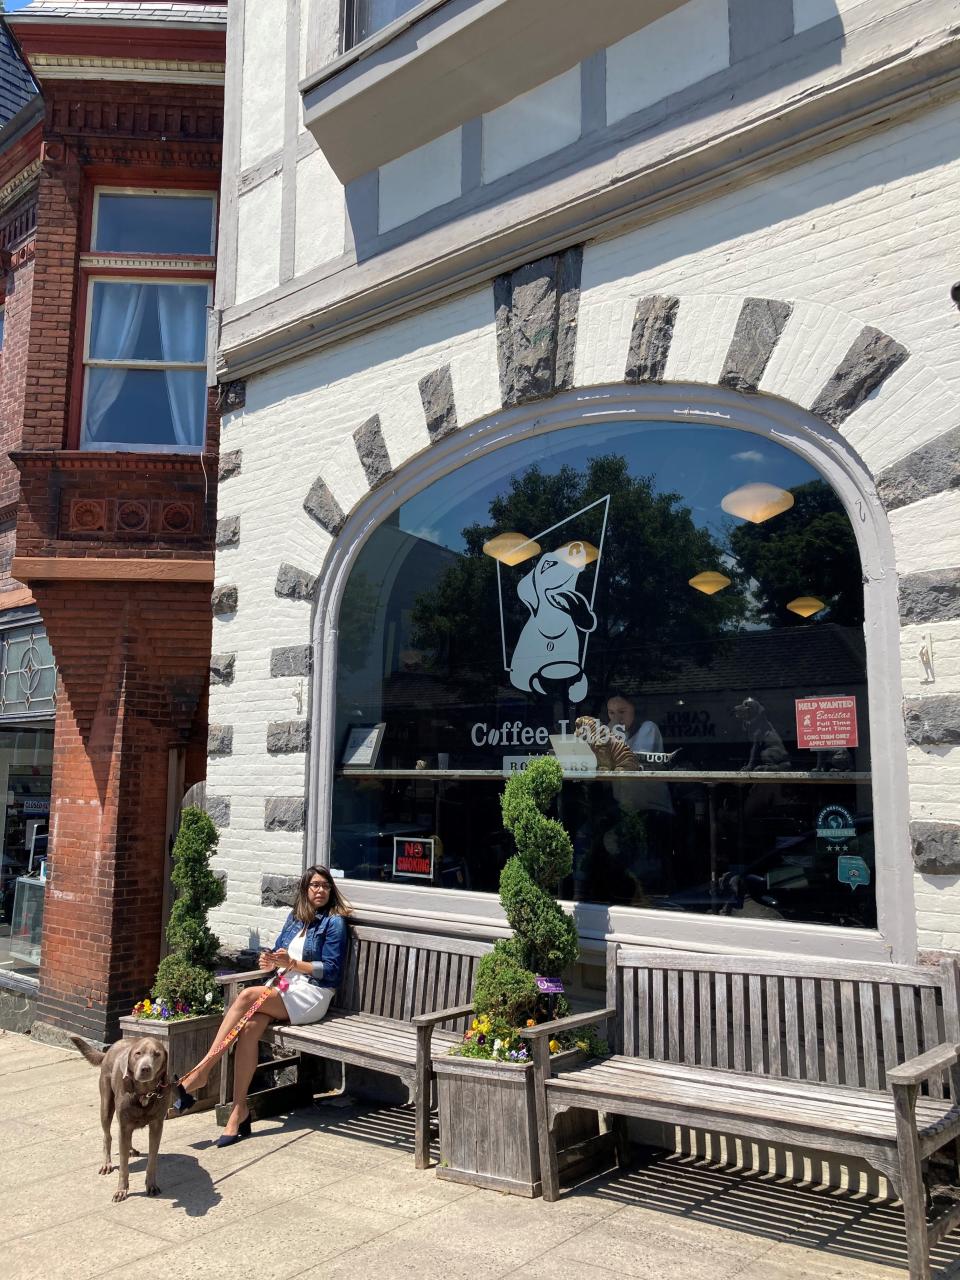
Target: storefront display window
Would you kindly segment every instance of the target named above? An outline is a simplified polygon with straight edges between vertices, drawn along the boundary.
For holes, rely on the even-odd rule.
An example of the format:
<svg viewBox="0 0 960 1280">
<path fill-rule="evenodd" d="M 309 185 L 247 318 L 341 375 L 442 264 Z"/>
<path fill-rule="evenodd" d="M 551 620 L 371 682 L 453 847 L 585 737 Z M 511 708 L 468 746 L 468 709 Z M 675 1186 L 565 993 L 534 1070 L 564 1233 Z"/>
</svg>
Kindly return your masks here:
<svg viewBox="0 0 960 1280">
<path fill-rule="evenodd" d="M 0 792 L 5 798 L 2 814 L 2 859 L 0 866 L 0 974 L 11 971 L 35 977 L 39 966 L 44 897 L 52 770 L 53 728 L 52 724 L 41 728 L 0 728 Z"/>
<path fill-rule="evenodd" d="M 575 901 L 862 927 L 877 926 L 861 562 L 850 520 L 830 484 L 799 455 L 765 437 L 724 427 L 634 422 L 576 427 L 493 450 L 423 490 L 374 530 L 356 561 L 340 607 L 331 863 L 349 877 L 496 892 L 501 868 L 513 847 L 499 820 L 502 778 L 537 754 L 556 754 L 566 770 L 558 811 L 575 844 L 575 867 L 561 894 Z"/>
</svg>

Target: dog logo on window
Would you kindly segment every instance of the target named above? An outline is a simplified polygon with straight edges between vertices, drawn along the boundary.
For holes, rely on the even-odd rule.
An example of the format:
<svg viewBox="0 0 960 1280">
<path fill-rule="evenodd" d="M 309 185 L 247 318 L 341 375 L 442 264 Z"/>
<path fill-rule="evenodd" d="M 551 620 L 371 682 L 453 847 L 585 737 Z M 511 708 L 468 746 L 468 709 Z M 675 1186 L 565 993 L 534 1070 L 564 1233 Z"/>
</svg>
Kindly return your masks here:
<svg viewBox="0 0 960 1280">
<path fill-rule="evenodd" d="M 606 531 L 610 499 L 608 494 L 537 534 L 501 534 L 484 546 L 497 561 L 504 668 L 514 688 L 541 696 L 554 696 L 565 684 L 567 698 L 577 704 L 587 695 L 588 681 L 585 669 L 588 640 L 598 625 L 594 603 Z M 506 602 L 514 589 L 526 615 L 521 623 Z M 512 572 L 519 564 L 527 570 L 518 582 Z M 568 539 L 557 546 L 559 538 Z"/>
<path fill-rule="evenodd" d="M 543 554 L 534 567 L 519 583 L 517 593 L 530 615 L 521 632 L 511 660 L 510 673 L 512 685 L 522 690 L 546 694 L 542 680 L 567 681 L 570 700 L 575 703 L 583 700 L 588 687 L 583 665 L 586 636 L 596 629 L 597 619 L 590 602 L 576 587 L 577 579 L 587 563 L 587 552 L 583 542 L 573 541 L 554 551 Z"/>
</svg>

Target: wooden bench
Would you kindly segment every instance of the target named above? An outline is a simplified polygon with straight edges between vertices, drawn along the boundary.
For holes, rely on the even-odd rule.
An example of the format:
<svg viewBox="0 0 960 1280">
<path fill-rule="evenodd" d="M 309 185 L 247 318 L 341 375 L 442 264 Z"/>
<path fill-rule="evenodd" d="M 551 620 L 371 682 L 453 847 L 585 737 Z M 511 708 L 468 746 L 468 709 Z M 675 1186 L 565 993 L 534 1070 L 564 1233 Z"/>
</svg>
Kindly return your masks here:
<svg viewBox="0 0 960 1280">
<path fill-rule="evenodd" d="M 930 1248 L 960 1222 L 960 1205 L 955 1203 L 928 1224 L 928 1158 L 951 1142 L 950 1173 L 957 1167 L 960 1124 L 960 983 L 955 961 L 928 968 L 781 958 L 713 956 L 675 951 L 625 949 L 613 944 L 607 952 L 607 1009 L 558 1020 L 523 1032 L 533 1045 L 535 1091 L 544 1199 L 555 1200 L 559 1194 L 556 1149 L 551 1130 L 557 1116 L 575 1106 L 621 1117 L 634 1116 L 863 1159 L 886 1176 L 904 1203 L 911 1280 L 930 1277 Z M 564 1030 L 605 1021 L 613 1055 L 551 1077 L 548 1040 Z"/>
<path fill-rule="evenodd" d="M 431 1053 L 460 1040 L 470 1014 L 477 966 L 480 957 L 492 950 L 492 944 L 414 932 L 400 932 L 352 924 L 343 979 L 330 1011 L 321 1022 L 303 1026 L 275 1025 L 264 1038 L 287 1056 L 311 1055 L 396 1076 L 412 1088 L 415 1110 L 415 1162 L 418 1169 L 429 1165 L 429 1118 L 432 1076 Z M 264 974 L 256 970 L 221 977 L 228 1005 L 243 986 L 263 980 Z M 221 1068 L 221 1104 L 227 1101 L 230 1091 L 230 1076 L 226 1057 Z M 442 1023 L 452 1024 L 448 1030 L 438 1030 Z"/>
</svg>

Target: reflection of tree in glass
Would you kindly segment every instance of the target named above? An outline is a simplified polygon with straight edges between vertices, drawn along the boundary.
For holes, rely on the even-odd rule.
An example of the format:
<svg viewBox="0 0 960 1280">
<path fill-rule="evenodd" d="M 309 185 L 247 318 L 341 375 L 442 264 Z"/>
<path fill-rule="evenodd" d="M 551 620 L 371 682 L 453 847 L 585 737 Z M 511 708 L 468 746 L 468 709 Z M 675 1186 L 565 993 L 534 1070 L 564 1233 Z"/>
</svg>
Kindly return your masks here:
<svg viewBox="0 0 960 1280">
<path fill-rule="evenodd" d="M 801 595 L 813 595 L 829 607 L 815 618 L 842 625 L 857 625 L 863 622 L 863 599 L 860 561 L 853 530 L 837 495 L 824 480 L 816 480 L 791 488 L 796 503 L 786 512 L 759 525 L 745 524 L 730 531 L 730 547 L 746 577 L 759 584 L 753 593 L 755 605 L 753 620 L 776 626 L 810 624 L 814 619 L 805 619 L 786 609 L 787 602 Z"/>
<path fill-rule="evenodd" d="M 351 575 L 348 587 L 344 594 L 339 617 L 339 661 L 348 671 L 359 671 L 366 663 L 373 633 L 378 600 L 378 590 L 362 569 L 356 569 Z"/>
<path fill-rule="evenodd" d="M 535 465 L 511 480 L 508 491 L 490 502 L 490 523 L 463 529 L 466 552 L 444 572 L 433 591 L 423 593 L 414 604 L 415 644 L 433 651 L 437 667 L 503 683 L 495 562 L 481 552 L 483 543 L 497 533 L 514 530 L 531 536 L 610 493 L 610 510 L 595 601 L 597 628 L 590 638 L 587 667 L 592 690 L 599 694 L 619 684 L 660 675 L 670 668 L 676 647 L 713 637 L 736 624 L 743 616 L 746 601 L 737 582 L 720 594 L 709 598 L 689 588 L 688 579 L 702 570 L 721 568 L 721 548 L 708 531 L 696 527 L 679 494 L 656 492 L 654 477 L 632 477 L 624 457 L 613 454 L 591 459 L 582 471 L 568 465 L 549 475 Z M 525 610 L 513 590 L 503 592 L 508 635 L 525 620 Z"/>
</svg>

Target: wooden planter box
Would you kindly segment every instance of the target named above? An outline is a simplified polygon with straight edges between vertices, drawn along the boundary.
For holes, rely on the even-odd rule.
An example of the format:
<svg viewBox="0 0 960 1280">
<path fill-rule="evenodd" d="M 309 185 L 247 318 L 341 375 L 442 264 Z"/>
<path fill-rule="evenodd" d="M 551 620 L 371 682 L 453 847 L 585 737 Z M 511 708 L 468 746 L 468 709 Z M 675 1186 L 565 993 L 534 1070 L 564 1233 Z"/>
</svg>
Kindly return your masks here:
<svg viewBox="0 0 960 1280">
<path fill-rule="evenodd" d="M 152 1036 L 164 1044 L 168 1052 L 168 1072 L 171 1078 L 185 1075 L 207 1052 L 222 1018 L 221 1014 L 196 1016 L 172 1021 L 145 1019 L 129 1016 L 120 1018 L 120 1025 L 124 1039 L 134 1039 L 144 1036 Z M 219 1098 L 220 1072 L 215 1068 L 205 1087 L 198 1092 L 195 1112 L 214 1107 Z"/>
<path fill-rule="evenodd" d="M 437 1177 L 532 1198 L 541 1195 L 532 1065 L 450 1056 L 433 1058 L 438 1090 L 441 1160 L 437 1170 Z M 561 1172 L 580 1176 L 612 1163 L 613 1134 L 601 1133 L 597 1112 L 573 1108 L 554 1121 Z M 555 1073 L 585 1061 L 583 1053 L 573 1050 L 554 1056 L 550 1061 Z"/>
</svg>

